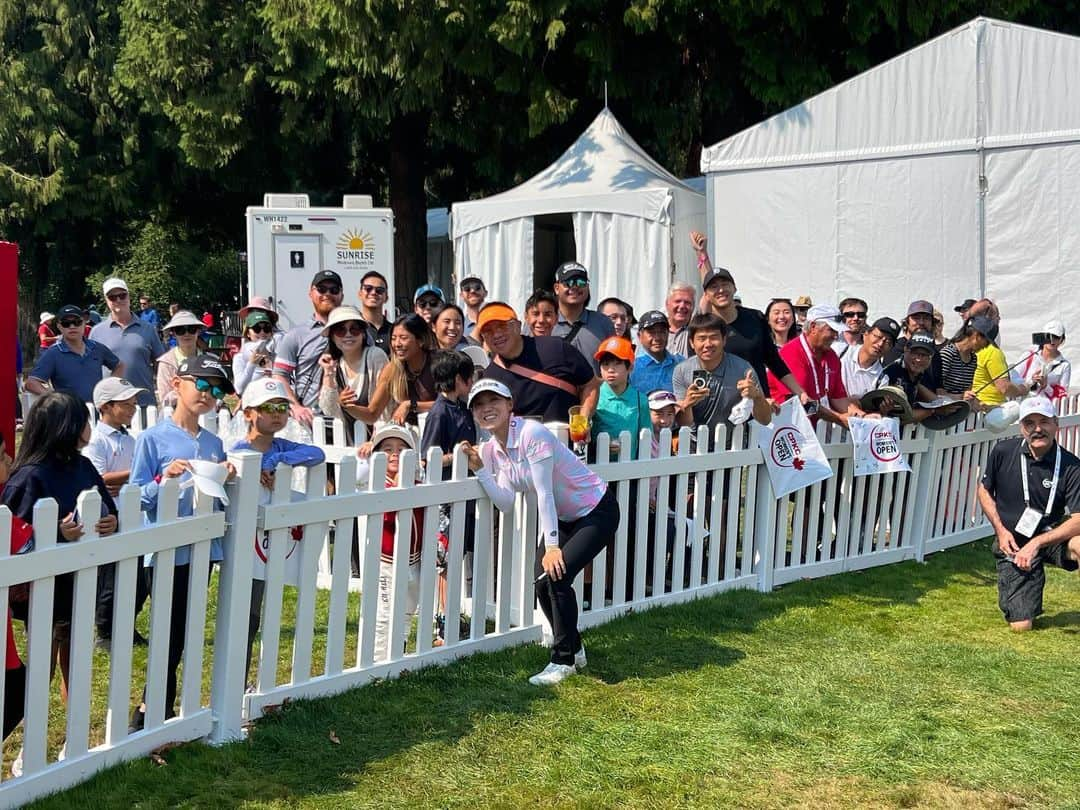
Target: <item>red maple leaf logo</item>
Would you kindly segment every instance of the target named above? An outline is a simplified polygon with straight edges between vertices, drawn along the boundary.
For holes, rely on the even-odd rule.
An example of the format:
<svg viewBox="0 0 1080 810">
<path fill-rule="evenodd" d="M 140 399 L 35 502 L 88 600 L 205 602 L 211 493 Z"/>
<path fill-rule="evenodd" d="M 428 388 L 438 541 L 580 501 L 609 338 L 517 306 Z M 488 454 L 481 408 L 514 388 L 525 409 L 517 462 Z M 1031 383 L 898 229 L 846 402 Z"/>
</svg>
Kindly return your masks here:
<svg viewBox="0 0 1080 810">
<path fill-rule="evenodd" d="M 795 457 L 792 465 L 795 470 L 799 471 L 803 470 L 805 466 L 805 462 L 799 457 Z"/>
</svg>

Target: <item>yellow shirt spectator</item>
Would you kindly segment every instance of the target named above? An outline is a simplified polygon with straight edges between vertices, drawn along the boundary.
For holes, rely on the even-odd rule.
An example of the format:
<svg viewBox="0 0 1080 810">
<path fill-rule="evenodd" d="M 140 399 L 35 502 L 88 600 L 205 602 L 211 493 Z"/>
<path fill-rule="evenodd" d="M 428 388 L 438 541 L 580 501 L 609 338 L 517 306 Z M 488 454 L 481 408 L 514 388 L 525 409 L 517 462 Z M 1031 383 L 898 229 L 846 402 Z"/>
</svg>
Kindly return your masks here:
<svg viewBox="0 0 1080 810">
<path fill-rule="evenodd" d="M 1010 380 L 1006 372 L 1007 364 L 1004 352 L 998 347 L 992 344 L 979 351 L 976 356 L 977 364 L 972 385 L 972 389 L 981 403 L 992 407 L 1002 404 L 1006 401 L 1006 397 L 991 380 L 995 378 L 1002 378 L 1006 383 Z"/>
</svg>

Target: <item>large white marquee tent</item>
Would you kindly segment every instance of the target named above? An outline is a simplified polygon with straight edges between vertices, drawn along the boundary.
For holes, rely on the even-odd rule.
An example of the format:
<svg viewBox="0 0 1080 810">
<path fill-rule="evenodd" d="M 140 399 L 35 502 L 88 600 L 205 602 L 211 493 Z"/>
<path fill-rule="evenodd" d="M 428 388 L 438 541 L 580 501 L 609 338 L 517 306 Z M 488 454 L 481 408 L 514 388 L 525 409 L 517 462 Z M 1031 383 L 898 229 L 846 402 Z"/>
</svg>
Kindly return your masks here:
<svg viewBox="0 0 1080 810">
<path fill-rule="evenodd" d="M 572 230 L 577 259 L 589 269 L 593 301 L 612 295 L 625 299 L 638 309 L 662 306 L 667 288 L 675 277 L 696 283 L 698 272 L 688 238 L 689 231 L 705 229 L 705 198 L 658 165 L 627 133 L 606 107 L 567 151 L 549 167 L 517 187 L 485 199 L 454 204 L 450 215 L 456 279 L 474 275 L 484 280 L 492 299 L 504 300 L 520 309 L 536 286 L 548 281 L 555 268 L 544 263 L 548 251 L 538 250 L 537 218 L 563 214 Z"/>
<path fill-rule="evenodd" d="M 1004 349 L 1015 360 L 1048 319 L 1060 316 L 1068 330 L 1080 332 L 1080 38 L 982 18 L 976 19 L 705 150 L 701 166 L 706 175 L 713 260 L 732 269 L 745 301 L 762 306 L 774 294 L 810 294 L 816 300 L 836 302 L 848 294 L 868 299 L 872 313 L 902 315 L 909 300 L 926 297 L 945 313 L 947 332 L 959 325 L 951 309 L 965 298 L 987 294 L 1002 308 Z"/>
</svg>

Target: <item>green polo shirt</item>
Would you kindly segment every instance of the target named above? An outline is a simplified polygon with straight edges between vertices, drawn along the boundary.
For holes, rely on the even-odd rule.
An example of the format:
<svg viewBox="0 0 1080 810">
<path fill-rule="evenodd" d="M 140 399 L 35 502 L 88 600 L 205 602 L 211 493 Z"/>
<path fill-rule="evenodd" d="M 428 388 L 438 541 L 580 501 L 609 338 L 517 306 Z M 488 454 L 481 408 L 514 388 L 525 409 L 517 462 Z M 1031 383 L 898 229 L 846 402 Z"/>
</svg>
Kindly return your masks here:
<svg viewBox="0 0 1080 810">
<path fill-rule="evenodd" d="M 651 430 L 651 425 L 647 397 L 637 389 L 629 385 L 621 395 L 615 393 L 609 384 L 605 382 L 600 386 L 598 405 L 592 419 L 592 431 L 594 438 L 601 433 L 607 433 L 613 441 L 617 441 L 621 432 L 625 430 L 631 433 L 631 453 L 633 458 L 637 458 L 639 433 L 642 428 Z"/>
</svg>

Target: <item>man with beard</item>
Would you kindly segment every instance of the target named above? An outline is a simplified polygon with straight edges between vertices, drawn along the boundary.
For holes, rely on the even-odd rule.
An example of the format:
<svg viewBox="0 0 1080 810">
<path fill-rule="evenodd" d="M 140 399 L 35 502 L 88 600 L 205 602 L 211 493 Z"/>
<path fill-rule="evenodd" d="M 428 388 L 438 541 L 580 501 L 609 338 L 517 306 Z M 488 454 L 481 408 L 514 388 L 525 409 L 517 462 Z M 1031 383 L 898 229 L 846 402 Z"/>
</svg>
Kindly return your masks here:
<svg viewBox="0 0 1080 810">
<path fill-rule="evenodd" d="M 590 418 L 597 404 L 600 381 L 593 372 L 592 366 L 571 343 L 561 338 L 525 336 L 521 334 L 521 324 L 512 308 L 503 302 L 490 302 L 481 309 L 477 324 L 477 332 L 493 356 L 493 361 L 485 370 L 484 379 L 495 379 L 507 386 L 513 395 L 515 413 L 522 416 L 539 416 L 544 421 L 567 422 L 570 407 L 580 405 L 584 414 Z"/>
<path fill-rule="evenodd" d="M 883 371 L 882 358 L 892 347 L 900 333 L 899 323 L 890 317 L 879 318 L 864 336 L 861 344 L 845 353 L 841 360 L 841 370 L 843 383 L 848 396 L 856 400 L 877 386 L 877 382 Z"/>
<path fill-rule="evenodd" d="M 304 424 L 310 426 L 318 403 L 319 394 L 322 384 L 322 370 L 319 359 L 326 350 L 328 339 L 323 334 L 330 311 L 341 305 L 343 297 L 343 286 L 341 278 L 335 271 L 322 270 L 313 277 L 309 290 L 309 297 L 313 306 L 313 316 L 308 322 L 294 326 L 280 341 L 274 361 L 274 377 L 283 383 L 291 404 L 291 415 Z"/>
<path fill-rule="evenodd" d="M 991 451 L 978 490 L 979 502 L 995 533 L 993 552 L 997 566 L 999 606 L 1013 631 L 1031 630 L 1034 619 L 1043 612 L 1044 566 L 1048 564 L 1076 572 L 1080 558 L 1080 460 L 1057 443 L 1058 422 L 1052 403 L 1044 397 L 1030 397 L 1020 404 L 1020 437 L 999 441 Z"/>
<path fill-rule="evenodd" d="M 593 358 L 601 342 L 615 334 L 615 329 L 610 319 L 596 311 L 587 309 L 590 291 L 588 274 L 584 266 L 577 262 L 564 262 L 556 271 L 554 289 L 558 302 L 558 313 L 557 322 L 552 332 L 553 336 L 564 339 L 589 360 L 595 374 L 599 374 L 599 365 Z M 515 396 L 515 406 L 520 406 Z"/>
</svg>

